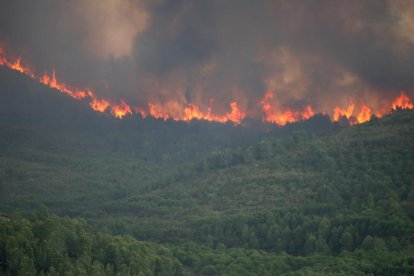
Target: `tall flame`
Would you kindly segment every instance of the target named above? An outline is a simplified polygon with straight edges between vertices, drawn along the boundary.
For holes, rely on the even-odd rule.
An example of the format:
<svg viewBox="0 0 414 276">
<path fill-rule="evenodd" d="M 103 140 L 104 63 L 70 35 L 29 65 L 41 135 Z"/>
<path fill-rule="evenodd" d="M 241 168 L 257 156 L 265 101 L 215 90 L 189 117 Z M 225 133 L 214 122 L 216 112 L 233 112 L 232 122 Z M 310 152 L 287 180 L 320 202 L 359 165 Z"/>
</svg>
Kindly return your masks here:
<svg viewBox="0 0 414 276">
<path fill-rule="evenodd" d="M 6 55 L 4 49 L 0 46 L 0 66 L 4 66 L 27 76 L 38 81 L 44 85 L 57 90 L 77 100 L 88 100 L 91 108 L 98 112 L 108 112 L 117 118 L 121 119 L 128 115 L 139 114 L 143 117 L 151 116 L 155 118 L 165 120 L 169 119 L 176 120 L 189 121 L 194 119 L 218 122 L 222 123 L 229 122 L 236 124 L 240 124 L 248 115 L 240 109 L 239 104 L 235 101 L 229 103 L 229 111 L 223 115 L 215 115 L 211 106 L 204 109 L 194 103 L 189 103 L 182 105 L 175 102 L 171 102 L 166 104 L 154 103 L 149 103 L 144 108 L 130 105 L 123 99 L 116 103 L 109 99 L 98 97 L 96 93 L 90 88 L 79 89 L 71 86 L 57 79 L 55 70 L 50 74 L 45 73 L 39 77 L 30 66 L 22 62 L 21 57 L 17 58 L 13 58 Z M 281 108 L 277 102 L 272 91 L 268 91 L 258 103 L 262 112 L 262 121 L 282 125 L 308 119 L 315 115 L 313 107 L 309 105 L 301 109 L 297 110 L 286 108 Z M 351 124 L 363 123 L 369 121 L 374 113 L 373 109 L 363 102 L 357 107 L 351 98 L 347 107 L 343 108 L 338 106 L 333 109 L 332 114 L 332 121 L 338 121 L 342 118 L 347 118 Z M 414 109 L 414 105 L 403 90 L 400 94 L 390 105 L 392 110 L 403 109 Z M 376 112 L 375 116 L 382 117 L 385 113 Z"/>
<path fill-rule="evenodd" d="M 371 108 L 363 102 L 361 101 L 359 108 L 359 112 L 358 113 L 354 113 L 356 109 L 355 107 L 355 103 L 350 98 L 348 106 L 345 110 L 339 107 L 335 107 L 333 111 L 332 121 L 338 121 L 342 118 L 344 118 L 348 119 L 351 124 L 355 124 L 362 123 L 366 122 L 370 120 L 373 114 L 372 108 Z M 376 113 L 377 117 L 381 117 L 381 114 L 377 114 Z"/>
<path fill-rule="evenodd" d="M 392 108 L 395 110 L 400 109 L 413 109 L 414 107 L 413 103 L 411 103 L 410 98 L 403 92 L 405 91 L 401 91 L 400 96 L 396 98 L 392 104 Z"/>
<path fill-rule="evenodd" d="M 339 107 L 335 107 L 333 111 L 333 118 L 332 116 L 333 121 L 339 121 L 340 118 L 344 117 L 348 119 L 350 119 L 353 114 L 355 106 L 355 105 L 352 100 L 350 100 L 347 109 L 342 109 Z"/>
<path fill-rule="evenodd" d="M 229 118 L 229 120 L 237 124 L 240 124 L 242 120 L 246 117 L 246 114 L 239 109 L 237 102 L 231 102 L 230 105 L 231 111 L 225 115 L 227 116 L 225 117 Z"/>
<path fill-rule="evenodd" d="M 358 123 L 363 123 L 369 121 L 371 118 L 372 113 L 372 109 L 365 104 L 366 103 L 361 103 L 361 107 L 360 105 L 361 111 L 357 114 L 356 119 Z"/>
</svg>

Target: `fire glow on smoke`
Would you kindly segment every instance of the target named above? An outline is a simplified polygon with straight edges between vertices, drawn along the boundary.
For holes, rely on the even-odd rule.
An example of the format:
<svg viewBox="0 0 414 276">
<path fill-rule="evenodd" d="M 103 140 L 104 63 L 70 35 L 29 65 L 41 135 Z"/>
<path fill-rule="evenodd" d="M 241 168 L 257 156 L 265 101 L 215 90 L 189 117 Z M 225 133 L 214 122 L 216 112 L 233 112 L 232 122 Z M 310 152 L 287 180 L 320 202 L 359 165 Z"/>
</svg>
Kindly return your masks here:
<svg viewBox="0 0 414 276">
<path fill-rule="evenodd" d="M 58 80 L 54 69 L 51 74 L 47 73 L 40 75 L 36 74 L 34 69 L 29 65 L 22 62 L 22 58 L 12 58 L 0 47 L 0 65 L 19 72 L 33 79 L 37 80 L 44 85 L 68 95 L 77 100 L 89 101 L 90 108 L 98 112 L 108 112 L 117 118 L 121 119 L 128 115 L 139 114 L 143 117 L 151 116 L 158 119 L 182 121 L 190 121 L 194 119 L 203 120 L 222 123 L 231 122 L 235 124 L 240 124 L 247 117 L 253 117 L 245 111 L 241 110 L 237 100 L 229 103 L 228 112 L 223 115 L 215 114 L 211 106 L 206 110 L 202 110 L 199 106 L 193 103 L 189 103 L 184 106 L 178 106 L 171 110 L 171 108 L 158 103 L 149 102 L 144 106 L 135 106 L 131 105 L 122 99 L 116 102 L 98 96 L 96 92 L 90 88 L 76 88 L 64 82 Z M 299 121 L 306 120 L 316 114 L 313 107 L 309 105 L 300 110 L 288 108 L 276 108 L 274 93 L 269 90 L 257 104 L 262 121 L 279 125 L 283 125 Z M 375 111 L 366 103 L 360 100 L 357 105 L 351 98 L 347 106 L 338 106 L 329 111 L 319 111 L 319 113 L 330 114 L 332 121 L 338 121 L 342 118 L 347 118 L 351 124 L 357 124 L 369 121 L 373 115 L 380 117 L 386 114 L 386 112 Z M 402 91 L 393 101 L 389 103 L 387 112 L 398 109 L 413 109 L 414 106 L 409 97 Z"/>
</svg>

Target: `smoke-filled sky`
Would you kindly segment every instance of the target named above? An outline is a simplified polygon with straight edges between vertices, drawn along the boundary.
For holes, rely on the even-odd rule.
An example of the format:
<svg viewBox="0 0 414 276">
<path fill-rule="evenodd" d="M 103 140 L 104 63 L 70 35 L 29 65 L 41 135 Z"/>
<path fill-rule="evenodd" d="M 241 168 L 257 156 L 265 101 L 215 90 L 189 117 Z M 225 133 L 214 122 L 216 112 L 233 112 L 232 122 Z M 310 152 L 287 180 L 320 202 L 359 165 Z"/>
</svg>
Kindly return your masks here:
<svg viewBox="0 0 414 276">
<path fill-rule="evenodd" d="M 0 12 L 0 41 L 15 54 L 21 55 L 38 69 L 50 71 L 55 68 L 59 78 L 74 85 L 92 87 L 99 95 L 116 101 L 122 98 L 133 104 L 144 105 L 149 102 L 156 102 L 173 109 L 191 102 L 206 107 L 211 105 L 219 112 L 225 112 L 230 102 L 237 101 L 242 109 L 253 113 L 261 111 L 256 107 L 267 91 L 274 92 L 273 104 L 277 108 L 301 108 L 310 104 L 316 111 L 331 110 L 335 106 L 346 106 L 350 97 L 356 100 L 361 99 L 375 109 L 381 107 L 382 101 L 392 99 L 402 90 L 412 95 L 414 84 L 414 1 L 382 0 L 365 1 L 321 0 L 316 1 L 294 0 L 277 1 L 213 0 L 205 1 L 175 0 L 2 0 Z"/>
</svg>

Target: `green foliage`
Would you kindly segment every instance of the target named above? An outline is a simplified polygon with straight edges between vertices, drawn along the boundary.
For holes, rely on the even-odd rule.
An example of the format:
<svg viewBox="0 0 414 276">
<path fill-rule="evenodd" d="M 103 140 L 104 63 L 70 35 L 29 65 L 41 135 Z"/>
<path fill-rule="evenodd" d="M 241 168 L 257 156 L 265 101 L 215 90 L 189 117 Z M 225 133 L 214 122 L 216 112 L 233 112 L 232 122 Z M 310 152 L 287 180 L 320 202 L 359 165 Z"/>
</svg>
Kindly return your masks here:
<svg viewBox="0 0 414 276">
<path fill-rule="evenodd" d="M 0 224 L 0 244 L 2 249 L 0 253 L 0 274 L 9 275 L 58 275 L 180 275 L 182 270 L 182 265 L 172 254 L 170 250 L 164 247 L 146 242 L 140 242 L 128 236 L 113 236 L 106 234 L 92 232 L 85 220 L 53 216 L 43 213 L 44 209 L 39 211 L 29 220 L 13 214 Z"/>
<path fill-rule="evenodd" d="M 269 133 L 253 128 L 211 124 L 194 121 L 189 124 L 156 120 L 126 120 L 118 121 L 101 114 L 63 111 L 57 110 L 54 118 L 39 108 L 37 116 L 7 115 L 14 110 L 6 102 L 0 101 L 0 161 L 0 210 L 5 213 L 19 207 L 29 220 L 17 212 L 0 217 L 0 274 L 13 275 L 114 275 L 275 275 L 362 275 L 413 275 L 414 188 L 414 111 L 403 111 L 360 125 L 345 127 L 333 124 L 321 115 L 306 122 L 271 129 Z M 40 204 L 48 207 L 33 212 L 34 207 Z"/>
</svg>

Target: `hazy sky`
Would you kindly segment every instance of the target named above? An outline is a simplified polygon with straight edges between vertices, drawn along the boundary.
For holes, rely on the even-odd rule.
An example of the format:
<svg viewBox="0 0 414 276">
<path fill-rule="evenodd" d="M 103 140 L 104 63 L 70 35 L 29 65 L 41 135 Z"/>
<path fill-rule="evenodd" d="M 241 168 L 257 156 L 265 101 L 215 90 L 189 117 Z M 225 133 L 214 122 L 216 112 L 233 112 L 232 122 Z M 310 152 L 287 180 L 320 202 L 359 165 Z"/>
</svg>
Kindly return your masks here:
<svg viewBox="0 0 414 276">
<path fill-rule="evenodd" d="M 21 55 L 38 69 L 50 71 L 54 68 L 61 79 L 76 85 L 93 87 L 98 94 L 116 100 L 123 98 L 134 104 L 143 104 L 149 101 L 176 104 L 197 103 L 202 106 L 213 104 L 218 110 L 227 108 L 229 102 L 237 100 L 244 110 L 253 110 L 267 91 L 274 91 L 276 104 L 286 107 L 298 107 L 311 104 L 318 110 L 327 110 L 336 105 L 346 104 L 349 97 L 362 99 L 374 107 L 384 99 L 393 98 L 401 89 L 412 95 L 414 84 L 414 1 L 379 0 L 367 1 L 356 0 L 276 1 L 211 0 L 207 1 L 121 0 L 3 0 L 0 15 L 0 40 L 15 53 Z"/>
</svg>

